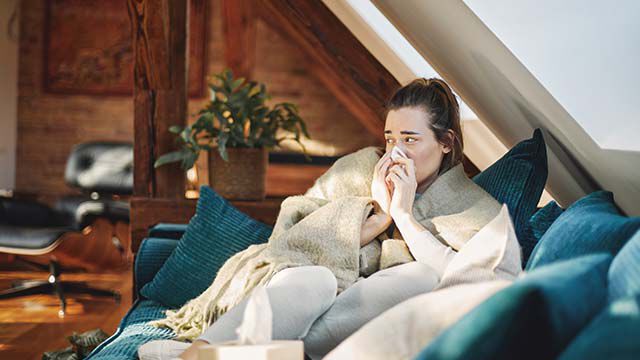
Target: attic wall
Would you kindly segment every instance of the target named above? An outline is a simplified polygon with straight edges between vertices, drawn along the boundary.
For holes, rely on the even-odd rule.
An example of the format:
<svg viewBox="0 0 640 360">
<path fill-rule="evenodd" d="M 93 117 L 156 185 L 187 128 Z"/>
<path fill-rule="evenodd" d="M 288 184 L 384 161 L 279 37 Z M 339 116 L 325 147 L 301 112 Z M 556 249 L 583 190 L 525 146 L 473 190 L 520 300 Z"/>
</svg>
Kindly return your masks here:
<svg viewBox="0 0 640 360">
<path fill-rule="evenodd" d="M 20 16 L 20 25 L 16 178 L 16 191 L 20 193 L 36 193 L 46 197 L 75 193 L 63 182 L 64 166 L 68 155 L 74 144 L 94 140 L 110 140 L 133 141 L 133 102 L 131 96 L 75 95 L 47 94 L 43 91 L 42 82 L 44 52 L 45 0 L 25 0 L 21 3 Z M 314 78 L 303 55 L 287 41 L 271 30 L 266 24 L 259 22 L 257 26 L 257 38 L 255 79 L 265 83 L 272 96 L 272 103 L 286 101 L 298 104 L 301 114 L 306 121 L 312 140 L 304 142 L 312 155 L 340 155 L 382 141 L 371 136 L 345 108 L 335 100 L 334 96 Z M 209 0 L 209 17 L 206 23 L 208 27 L 206 74 L 223 71 L 224 65 L 220 0 Z M 189 114 L 195 114 L 207 98 L 189 100 Z M 296 143 L 284 145 L 289 149 L 298 150 Z"/>
</svg>

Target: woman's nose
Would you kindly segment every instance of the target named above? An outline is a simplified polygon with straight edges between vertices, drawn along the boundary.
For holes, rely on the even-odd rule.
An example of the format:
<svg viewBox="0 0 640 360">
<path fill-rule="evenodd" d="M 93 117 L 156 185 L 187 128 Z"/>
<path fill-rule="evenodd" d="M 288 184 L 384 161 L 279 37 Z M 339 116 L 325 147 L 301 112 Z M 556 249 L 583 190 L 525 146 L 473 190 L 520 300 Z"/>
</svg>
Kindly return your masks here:
<svg viewBox="0 0 640 360">
<path fill-rule="evenodd" d="M 409 153 L 407 148 L 406 147 L 399 144 L 396 144 L 396 148 L 404 155 L 408 157 Z"/>
</svg>

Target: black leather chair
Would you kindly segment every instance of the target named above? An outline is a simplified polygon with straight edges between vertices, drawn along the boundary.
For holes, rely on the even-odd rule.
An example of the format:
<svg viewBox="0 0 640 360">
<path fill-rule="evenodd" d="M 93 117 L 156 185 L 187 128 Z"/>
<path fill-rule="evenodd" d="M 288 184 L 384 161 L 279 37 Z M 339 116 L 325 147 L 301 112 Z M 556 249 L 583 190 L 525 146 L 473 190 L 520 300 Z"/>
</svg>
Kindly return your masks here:
<svg viewBox="0 0 640 360">
<path fill-rule="evenodd" d="M 120 221 L 129 222 L 129 206 L 127 201 L 117 200 L 118 196 L 131 194 L 133 186 L 133 145 L 129 143 L 113 142 L 92 142 L 78 145 L 73 149 L 67 161 L 65 172 L 65 180 L 68 185 L 82 190 L 82 195 L 63 197 L 52 207 L 36 202 L 12 198 L 0 197 L 0 252 L 19 255 L 23 259 L 50 253 L 59 246 L 64 239 L 62 235 L 71 231 L 80 231 L 98 218 L 106 218 L 113 222 Z M 0 292 L 0 299 L 33 294 L 56 293 L 61 303 L 60 316 L 64 316 L 66 309 L 65 293 L 83 293 L 92 295 L 115 297 L 119 302 L 120 296 L 117 292 L 92 288 L 85 283 L 60 281 L 60 265 L 53 258 L 49 263 L 50 277 L 45 281 L 25 281 L 14 283 L 14 287 Z M 125 251 L 121 242 L 114 237 L 114 244 L 121 251 Z"/>
</svg>

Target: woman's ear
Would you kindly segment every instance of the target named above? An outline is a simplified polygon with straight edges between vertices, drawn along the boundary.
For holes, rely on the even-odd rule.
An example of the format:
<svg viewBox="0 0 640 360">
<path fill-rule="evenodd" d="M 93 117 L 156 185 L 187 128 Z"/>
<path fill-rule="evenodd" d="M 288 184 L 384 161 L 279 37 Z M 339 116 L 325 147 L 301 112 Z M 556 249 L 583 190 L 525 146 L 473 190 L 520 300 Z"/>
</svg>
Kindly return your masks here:
<svg viewBox="0 0 640 360">
<path fill-rule="evenodd" d="M 447 154 L 447 153 L 451 152 L 453 147 L 455 136 L 453 130 L 449 129 L 445 135 L 443 143 L 441 143 L 443 153 Z"/>
</svg>

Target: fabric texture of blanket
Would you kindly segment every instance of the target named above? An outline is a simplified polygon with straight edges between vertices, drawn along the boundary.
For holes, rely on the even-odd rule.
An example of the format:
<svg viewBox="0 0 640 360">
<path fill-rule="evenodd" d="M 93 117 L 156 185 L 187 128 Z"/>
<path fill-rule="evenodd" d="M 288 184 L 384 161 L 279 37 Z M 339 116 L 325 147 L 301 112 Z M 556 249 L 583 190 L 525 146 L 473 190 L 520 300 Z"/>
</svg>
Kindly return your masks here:
<svg viewBox="0 0 640 360">
<path fill-rule="evenodd" d="M 376 204 L 370 197 L 370 191 L 374 167 L 382 154 L 382 150 L 375 147 L 367 147 L 339 158 L 328 171 L 324 173 L 304 195 L 290 196 L 283 201 L 273 232 L 267 244 L 253 245 L 231 257 L 221 268 L 210 287 L 198 297 L 190 301 L 177 311 L 167 311 L 167 318 L 151 322 L 154 326 L 170 327 L 180 340 L 197 338 L 202 332 L 228 310 L 237 304 L 257 286 L 266 284 L 276 272 L 289 267 L 312 265 L 326 266 L 337 277 L 339 293 L 355 282 L 361 276 L 366 276 L 382 268 L 413 261 L 398 229 L 394 231 L 391 238 L 384 232 L 376 239 L 364 247 L 360 248 L 360 233 L 364 222 Z M 500 204 L 466 176 L 460 163 L 438 177 L 424 193 L 416 197 L 413 209 L 413 216 L 442 243 L 458 250 L 500 211 Z"/>
</svg>

